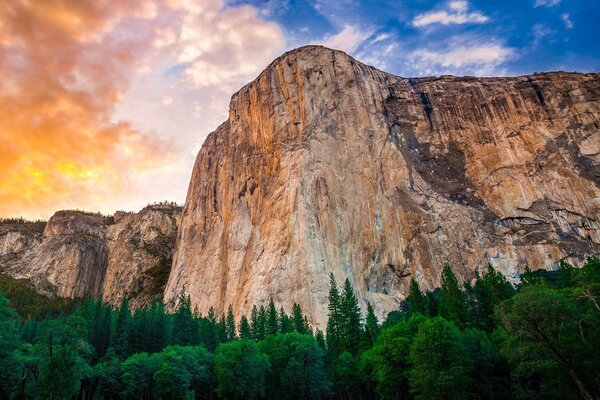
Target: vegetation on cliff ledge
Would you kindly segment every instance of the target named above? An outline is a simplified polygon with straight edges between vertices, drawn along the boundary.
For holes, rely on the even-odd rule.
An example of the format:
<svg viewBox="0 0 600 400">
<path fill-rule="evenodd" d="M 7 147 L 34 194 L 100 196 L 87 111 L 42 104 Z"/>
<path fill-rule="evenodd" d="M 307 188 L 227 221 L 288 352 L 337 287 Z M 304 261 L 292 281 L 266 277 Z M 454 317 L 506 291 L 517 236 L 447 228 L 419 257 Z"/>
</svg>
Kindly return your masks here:
<svg viewBox="0 0 600 400">
<path fill-rule="evenodd" d="M 212 308 L 204 317 L 193 311 L 189 299 L 181 294 L 176 312 L 168 314 L 159 301 L 132 313 L 126 299 L 117 310 L 91 299 L 70 312 L 43 316 L 23 309 L 23 292 L 2 287 L 25 314 L 19 316 L 6 297 L 0 294 L 0 398 L 5 399 L 183 399 L 221 398 L 232 399 L 458 399 L 598 399 L 600 394 L 600 260 L 591 258 L 581 270 L 562 262 L 557 271 L 526 271 L 516 289 L 492 268 L 461 287 L 449 266 L 443 269 L 441 288 L 424 294 L 413 279 L 407 300 L 380 325 L 370 305 L 363 319 L 352 285 L 347 281 L 339 288 L 332 275 L 327 331 L 312 331 L 298 304 L 289 313 L 272 302 L 253 308 L 251 315 L 236 319 L 230 306 L 226 315 L 217 316 Z"/>
</svg>

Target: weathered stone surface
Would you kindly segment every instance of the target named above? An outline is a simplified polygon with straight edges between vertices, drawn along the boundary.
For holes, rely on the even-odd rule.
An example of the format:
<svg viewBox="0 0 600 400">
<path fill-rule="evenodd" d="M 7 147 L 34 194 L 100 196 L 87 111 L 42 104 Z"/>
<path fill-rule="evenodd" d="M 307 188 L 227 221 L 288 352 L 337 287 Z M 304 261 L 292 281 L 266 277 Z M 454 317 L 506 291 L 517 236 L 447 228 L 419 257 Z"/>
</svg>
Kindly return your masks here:
<svg viewBox="0 0 600 400">
<path fill-rule="evenodd" d="M 12 221 L 0 223 L 0 270 L 15 278 L 27 278 L 34 288 L 41 293 L 51 296 L 72 297 L 101 297 L 110 304 L 117 305 L 124 297 L 128 297 L 134 307 L 145 305 L 155 294 L 161 294 L 169 271 L 181 211 L 179 207 L 168 205 L 151 205 L 136 213 L 116 213 L 113 218 L 77 211 L 60 211 L 54 214 L 46 224 Z"/>
<path fill-rule="evenodd" d="M 527 263 L 533 268 L 551 268 L 562 258 L 578 264 L 586 254 L 600 253 L 600 75 L 556 72 L 511 78 L 452 77 L 403 79 L 366 66 L 343 53 L 314 45 L 289 52 L 273 62 L 259 77 L 232 96 L 229 119 L 207 138 L 197 157 L 184 209 L 171 273 L 164 298 L 172 307 L 183 287 L 202 313 L 212 306 L 220 313 L 232 305 L 238 317 L 271 296 L 289 310 L 294 302 L 300 303 L 314 325 L 324 328 L 330 272 L 341 282 L 348 277 L 358 292 L 362 307 L 370 300 L 381 315 L 395 308 L 407 292 L 410 277 L 415 277 L 425 289 L 436 287 L 443 265 L 449 262 L 462 280 L 489 263 L 514 280 Z"/>
</svg>

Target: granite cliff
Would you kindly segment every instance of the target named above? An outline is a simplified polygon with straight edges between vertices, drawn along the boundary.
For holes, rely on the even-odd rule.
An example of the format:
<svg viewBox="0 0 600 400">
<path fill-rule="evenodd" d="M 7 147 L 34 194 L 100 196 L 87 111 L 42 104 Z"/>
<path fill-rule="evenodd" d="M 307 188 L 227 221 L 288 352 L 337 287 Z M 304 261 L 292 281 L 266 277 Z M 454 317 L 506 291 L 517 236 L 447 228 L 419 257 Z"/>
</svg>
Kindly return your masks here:
<svg viewBox="0 0 600 400">
<path fill-rule="evenodd" d="M 438 286 L 441 269 L 448 262 L 462 281 L 489 264 L 515 281 L 526 264 L 533 268 L 553 268 L 561 258 L 578 265 L 586 255 L 600 253 L 600 74 L 546 73 L 511 78 L 439 77 L 407 79 L 391 75 L 356 61 L 344 53 L 317 46 L 308 46 L 286 53 L 231 98 L 229 118 L 209 136 L 198 154 L 184 207 L 171 271 L 164 297 L 172 308 L 182 287 L 202 313 L 212 306 L 219 312 L 232 305 L 238 317 L 270 297 L 289 310 L 294 302 L 300 303 L 314 325 L 324 328 L 330 272 L 341 282 L 348 277 L 356 289 L 362 306 L 371 301 L 380 315 L 396 308 L 405 295 L 412 276 L 427 290 Z M 97 285 L 92 278 L 86 285 Z"/>
<path fill-rule="evenodd" d="M 118 305 L 124 297 L 129 298 L 133 307 L 138 307 L 149 302 L 153 296 L 161 295 L 169 273 L 181 209 L 175 205 L 150 205 L 138 213 L 119 212 L 110 217 L 78 211 L 59 211 L 52 216 L 47 223 L 11 220 L 0 223 L 0 271 L 14 278 L 27 279 L 34 290 L 49 296 L 72 297 L 99 297 L 113 305 Z"/>
</svg>

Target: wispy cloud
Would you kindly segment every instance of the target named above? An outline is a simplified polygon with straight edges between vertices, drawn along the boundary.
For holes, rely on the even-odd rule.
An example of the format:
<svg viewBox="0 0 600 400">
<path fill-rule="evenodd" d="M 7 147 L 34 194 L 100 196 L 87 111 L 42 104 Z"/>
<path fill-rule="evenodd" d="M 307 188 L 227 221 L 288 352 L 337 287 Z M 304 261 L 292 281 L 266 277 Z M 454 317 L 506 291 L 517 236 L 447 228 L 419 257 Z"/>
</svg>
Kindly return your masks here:
<svg viewBox="0 0 600 400">
<path fill-rule="evenodd" d="M 561 18 L 563 21 L 567 29 L 572 29 L 574 26 L 573 22 L 571 21 L 570 16 L 568 13 L 563 13 L 562 15 L 561 13 Z"/>
<path fill-rule="evenodd" d="M 463 0 L 458 0 L 454 1 L 450 1 L 446 6 L 445 9 L 442 9 L 431 11 L 417 15 L 412 21 L 412 25 L 416 27 L 423 27 L 434 24 L 450 25 L 455 24 L 463 24 L 472 23 L 479 24 L 488 22 L 490 18 L 477 11 L 469 12 L 469 5 L 467 1 Z"/>
<path fill-rule="evenodd" d="M 562 1 L 560 0 L 535 0 L 534 7 L 538 7 L 543 6 L 548 7 L 552 7 L 560 3 Z"/>
<path fill-rule="evenodd" d="M 357 26 L 353 25 L 344 25 L 343 29 L 336 34 L 327 37 L 317 42 L 326 46 L 329 47 L 347 52 L 351 52 L 356 49 L 359 45 L 371 35 L 371 32 L 364 30 Z"/>
<path fill-rule="evenodd" d="M 458 74 L 470 74 L 481 75 L 498 74 L 502 72 L 497 68 L 515 56 L 516 52 L 513 48 L 507 47 L 500 43 L 495 43 L 490 40 L 476 40 L 460 37 L 450 40 L 445 47 L 437 49 L 418 49 L 410 53 L 410 59 L 423 74 L 441 74 L 445 73 Z"/>
</svg>

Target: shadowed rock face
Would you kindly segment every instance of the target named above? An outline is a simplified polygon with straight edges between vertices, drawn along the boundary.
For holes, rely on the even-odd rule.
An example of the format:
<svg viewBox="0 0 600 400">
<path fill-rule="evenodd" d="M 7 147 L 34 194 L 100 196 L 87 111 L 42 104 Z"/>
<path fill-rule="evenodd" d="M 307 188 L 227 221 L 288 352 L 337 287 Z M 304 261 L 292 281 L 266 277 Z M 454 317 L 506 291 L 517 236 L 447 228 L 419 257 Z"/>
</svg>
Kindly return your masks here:
<svg viewBox="0 0 600 400">
<path fill-rule="evenodd" d="M 72 297 L 99 297 L 113 305 L 119 304 L 125 296 L 129 298 L 133 307 L 138 307 L 149 302 L 153 296 L 162 293 L 169 272 L 181 208 L 168 205 L 151 205 L 136 213 L 117 212 L 114 217 L 109 217 L 76 211 L 60 211 L 54 214 L 46 224 L 12 221 L 0 223 L 0 271 L 13 277 L 27 279 L 38 292 L 51 296 Z"/>
<path fill-rule="evenodd" d="M 259 77 L 232 96 L 229 119 L 207 138 L 197 157 L 184 209 L 170 278 L 165 291 L 165 300 L 173 306 L 182 287 L 202 313 L 212 306 L 220 313 L 231 304 L 237 315 L 249 314 L 252 305 L 267 301 L 270 296 L 289 310 L 294 302 L 300 303 L 314 325 L 324 328 L 330 272 L 341 282 L 348 277 L 358 292 L 362 307 L 369 300 L 381 315 L 396 308 L 405 295 L 412 276 L 426 289 L 438 286 L 442 266 L 448 262 L 463 280 L 489 263 L 514 280 L 527 263 L 533 268 L 551 268 L 562 258 L 577 264 L 587 255 L 600 252 L 600 74 L 551 73 L 512 78 L 462 78 L 454 77 L 403 79 L 366 66 L 343 53 L 314 45 L 289 52 L 273 62 Z"/>
</svg>

